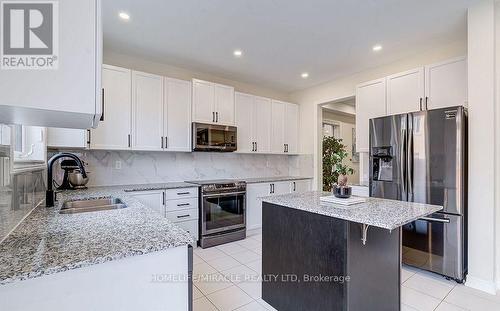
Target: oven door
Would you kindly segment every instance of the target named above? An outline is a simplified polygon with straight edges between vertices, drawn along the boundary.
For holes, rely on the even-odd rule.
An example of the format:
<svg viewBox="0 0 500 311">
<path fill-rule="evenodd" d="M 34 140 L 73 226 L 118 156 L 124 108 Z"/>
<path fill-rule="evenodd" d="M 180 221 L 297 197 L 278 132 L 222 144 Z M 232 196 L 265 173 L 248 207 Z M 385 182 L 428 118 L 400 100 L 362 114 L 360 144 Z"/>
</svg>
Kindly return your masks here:
<svg viewBox="0 0 500 311">
<path fill-rule="evenodd" d="M 240 228 L 245 228 L 246 221 L 245 204 L 245 192 L 232 192 L 234 193 L 216 194 L 208 194 L 202 196 L 202 235 L 207 235 Z"/>
<path fill-rule="evenodd" d="M 237 150 L 237 132 L 236 127 L 228 126 L 214 125 L 198 123 L 193 123 L 193 151 L 210 151 L 231 152 Z"/>
<path fill-rule="evenodd" d="M 410 223 L 402 227 L 403 243 L 402 258 L 403 256 L 403 263 L 423 269 L 434 272 L 459 280 L 463 280 L 464 263 L 463 226 L 463 216 L 453 215 L 449 214 L 436 213 Z"/>
</svg>

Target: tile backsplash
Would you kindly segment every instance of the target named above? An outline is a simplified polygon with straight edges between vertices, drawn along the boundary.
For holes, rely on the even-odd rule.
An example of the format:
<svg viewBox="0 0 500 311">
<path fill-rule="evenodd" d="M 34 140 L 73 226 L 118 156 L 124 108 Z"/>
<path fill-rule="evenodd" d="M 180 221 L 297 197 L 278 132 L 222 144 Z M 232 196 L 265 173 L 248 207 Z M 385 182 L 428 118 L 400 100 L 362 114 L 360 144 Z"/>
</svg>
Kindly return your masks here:
<svg viewBox="0 0 500 311">
<path fill-rule="evenodd" d="M 298 176 L 312 176 L 313 172 L 312 156 L 306 155 L 293 156 L 226 153 L 207 153 L 203 152 L 183 153 L 158 152 L 120 151 L 102 151 L 92 150 L 90 151 L 73 151 L 86 163 L 90 178 L 88 186 L 99 186 L 129 184 L 155 183 L 162 182 L 207 179 L 285 176 L 291 175 Z M 57 169 L 58 180 L 62 180 L 62 172 Z"/>
</svg>

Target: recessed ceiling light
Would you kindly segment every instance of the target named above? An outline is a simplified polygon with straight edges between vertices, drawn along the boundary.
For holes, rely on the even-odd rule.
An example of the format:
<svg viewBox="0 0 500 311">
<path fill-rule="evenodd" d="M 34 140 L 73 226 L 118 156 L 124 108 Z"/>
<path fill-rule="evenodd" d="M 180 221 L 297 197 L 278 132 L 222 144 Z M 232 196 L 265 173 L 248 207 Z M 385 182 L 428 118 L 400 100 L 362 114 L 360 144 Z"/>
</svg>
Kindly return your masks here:
<svg viewBox="0 0 500 311">
<path fill-rule="evenodd" d="M 309 77 L 309 73 L 305 72 L 301 74 L 301 77 L 305 79 Z"/>
<path fill-rule="evenodd" d="M 243 53 L 241 50 L 235 50 L 233 53 L 234 56 L 237 57 L 241 57 Z"/>
<path fill-rule="evenodd" d="M 382 50 L 382 46 L 379 44 L 376 45 L 372 47 L 373 51 L 377 52 Z"/>
<path fill-rule="evenodd" d="M 130 19 L 130 15 L 128 13 L 124 12 L 120 12 L 119 15 L 120 18 L 124 20 L 128 20 Z"/>
</svg>

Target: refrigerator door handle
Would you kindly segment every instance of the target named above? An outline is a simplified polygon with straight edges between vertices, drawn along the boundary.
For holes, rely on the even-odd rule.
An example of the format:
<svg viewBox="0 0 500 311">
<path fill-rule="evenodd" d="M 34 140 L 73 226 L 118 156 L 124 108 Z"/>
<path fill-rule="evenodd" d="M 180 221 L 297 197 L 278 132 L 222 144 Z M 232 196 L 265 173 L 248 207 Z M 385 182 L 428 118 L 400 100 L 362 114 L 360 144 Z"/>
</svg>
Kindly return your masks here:
<svg viewBox="0 0 500 311">
<path fill-rule="evenodd" d="M 403 200 L 407 200 L 406 182 L 405 167 L 405 158 L 406 152 L 405 147 L 407 140 L 406 133 L 406 129 L 402 128 L 401 131 L 402 142 L 400 148 L 400 168 L 401 180 L 402 194 L 402 198 Z"/>
<path fill-rule="evenodd" d="M 408 137 L 407 154 L 406 158 L 407 176 L 408 197 L 408 201 L 413 201 L 414 199 L 413 182 L 413 155 L 414 151 L 413 142 L 413 116 L 411 113 L 408 118 Z"/>
<path fill-rule="evenodd" d="M 446 223 L 450 223 L 450 219 L 448 218 L 438 218 L 426 217 L 422 217 L 418 219 L 421 220 L 435 222 Z"/>
</svg>

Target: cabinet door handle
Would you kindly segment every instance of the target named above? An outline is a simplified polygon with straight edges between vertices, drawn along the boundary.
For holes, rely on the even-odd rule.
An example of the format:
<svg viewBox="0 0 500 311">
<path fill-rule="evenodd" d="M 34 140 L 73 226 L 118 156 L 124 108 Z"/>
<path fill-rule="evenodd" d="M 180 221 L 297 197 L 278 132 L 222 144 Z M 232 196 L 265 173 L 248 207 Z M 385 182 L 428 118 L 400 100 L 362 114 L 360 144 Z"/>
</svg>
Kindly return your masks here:
<svg viewBox="0 0 500 311">
<path fill-rule="evenodd" d="M 252 152 L 255 151 L 255 144 L 256 143 L 252 142 Z"/>
<path fill-rule="evenodd" d="M 422 111 L 422 97 L 421 99 L 420 97 L 419 102 L 420 111 Z"/>
<path fill-rule="evenodd" d="M 255 150 L 257 153 L 258 149 L 258 144 L 259 143 L 255 142 Z"/>
<path fill-rule="evenodd" d="M 132 135 L 128 134 L 128 147 L 131 147 L 131 136 Z"/>
<path fill-rule="evenodd" d="M 91 130 L 89 129 L 87 129 L 87 142 L 88 148 L 90 148 L 91 142 Z"/>
<path fill-rule="evenodd" d="M 428 98 L 426 95 L 425 100 L 425 110 L 428 110 Z"/>
<path fill-rule="evenodd" d="M 191 205 L 189 204 L 191 203 L 180 203 L 182 204 L 177 204 L 178 207 L 187 206 Z"/>
<path fill-rule="evenodd" d="M 164 149 L 164 144 L 163 135 L 161 138 L 161 148 Z"/>
<path fill-rule="evenodd" d="M 295 193 L 296 189 L 296 182 L 293 182 L 293 190 Z"/>
<path fill-rule="evenodd" d="M 219 120 L 218 116 L 218 112 L 215 113 L 216 117 L 216 123 L 220 122 L 217 120 Z"/>
<path fill-rule="evenodd" d="M 188 214 L 184 215 L 180 215 L 176 217 L 178 218 L 183 218 L 190 217 L 190 215 Z"/>
<path fill-rule="evenodd" d="M 100 119 L 100 121 L 104 121 L 104 117 L 105 103 L 105 90 L 106 89 L 102 88 L 102 113 Z"/>
<path fill-rule="evenodd" d="M 165 147 L 167 150 L 168 146 L 168 137 L 165 137 Z"/>
<path fill-rule="evenodd" d="M 270 185 L 270 194 L 274 193 L 273 192 L 273 188 L 271 183 Z"/>
<path fill-rule="evenodd" d="M 166 197 L 165 199 L 166 195 L 165 192 L 162 192 L 162 205 L 165 205 L 166 201 L 165 203 L 166 199 L 165 201 Z"/>
<path fill-rule="evenodd" d="M 177 195 L 187 195 L 191 192 L 178 192 Z"/>
<path fill-rule="evenodd" d="M 215 122 L 215 112 L 212 112 L 213 116 L 213 118 L 212 122 Z"/>
</svg>

